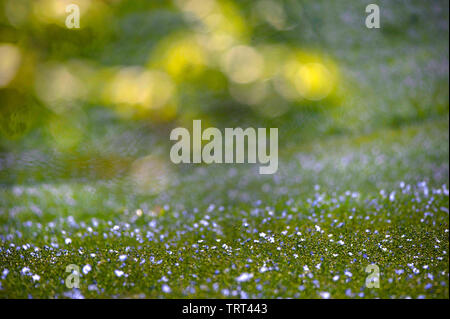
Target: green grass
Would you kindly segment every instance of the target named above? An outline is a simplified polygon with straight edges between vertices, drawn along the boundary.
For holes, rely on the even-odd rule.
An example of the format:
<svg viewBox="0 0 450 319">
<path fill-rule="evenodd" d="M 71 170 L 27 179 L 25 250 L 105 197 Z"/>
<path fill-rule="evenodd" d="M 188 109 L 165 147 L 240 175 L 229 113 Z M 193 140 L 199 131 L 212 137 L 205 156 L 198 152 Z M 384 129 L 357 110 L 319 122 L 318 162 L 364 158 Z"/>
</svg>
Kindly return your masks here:
<svg viewBox="0 0 450 319">
<path fill-rule="evenodd" d="M 0 297 L 43 298 L 85 297 L 208 298 L 242 297 L 259 298 L 319 298 L 327 291 L 331 298 L 449 298 L 448 119 L 431 121 L 417 125 L 379 131 L 365 136 L 332 138 L 285 150 L 281 155 L 280 171 L 272 177 L 261 177 L 254 166 L 202 166 L 182 168 L 172 165 L 170 185 L 162 193 L 151 195 L 140 193 L 129 177 L 112 182 L 82 182 L 18 185 L 2 188 L 0 217 L 1 231 L 0 266 L 10 272 L 1 277 Z M 68 289 L 63 282 L 70 273 L 64 270 L 71 264 L 93 268 L 86 274 L 81 274 L 79 290 Z M 380 289 L 365 287 L 366 267 L 375 263 L 381 272 Z M 237 278 L 244 273 L 253 274 L 248 281 L 238 283 Z M 21 273 L 24 267 L 31 269 L 27 275 Z M 161 290 L 164 285 L 170 286 L 170 292 Z M 32 274 L 40 275 L 40 279 L 34 282 Z M 117 277 L 115 270 L 123 271 L 124 275 Z M 136 214 L 137 208 L 143 210 L 141 217 Z M 125 255 L 127 260 L 119 261 L 120 255 Z M 70 244 L 65 243 L 66 238 L 72 239 Z"/>
<path fill-rule="evenodd" d="M 334 62 L 340 76 L 331 98 L 319 101 L 285 101 L 275 94 L 254 108 L 239 103 L 229 94 L 229 81 L 218 67 L 208 69 L 198 78 L 177 83 L 178 113 L 170 122 L 155 124 L 151 116 L 132 120 L 123 119 L 99 99 L 103 82 L 101 75 L 112 67 L 136 66 L 146 68 L 158 43 L 181 31 L 196 34 L 199 28 L 170 2 L 141 0 L 110 2 L 98 19 L 89 20 L 87 27 L 76 32 L 52 23 L 44 24 L 30 18 L 19 25 L 10 23 L 4 0 L 0 0 L 0 15 L 5 22 L 0 27 L 1 42 L 12 42 L 22 49 L 26 63 L 10 87 L 0 89 L 0 298 L 229 298 L 323 298 L 371 298 L 449 298 L 449 154 L 448 1 L 377 1 L 381 8 L 381 30 L 367 29 L 364 25 L 366 1 L 280 1 L 286 13 L 286 29 L 279 31 L 259 16 L 255 18 L 254 1 L 230 1 L 245 21 L 246 45 L 258 48 L 265 44 L 281 45 L 289 50 L 315 53 Z M 174 165 L 169 161 L 170 128 L 192 122 L 192 117 L 215 127 L 279 127 L 279 172 L 270 176 L 258 175 L 258 165 Z M 85 76 L 90 94 L 73 102 L 73 110 L 58 114 L 37 95 L 35 78 L 48 62 L 69 66 L 77 76 L 79 63 L 98 76 Z M 62 134 L 80 127 L 78 144 L 65 148 L 57 143 L 59 135 L 50 132 L 54 119 L 62 119 Z M 380 288 L 367 289 L 365 268 L 376 263 L 381 273 Z M 80 266 L 80 288 L 75 290 L 65 287 L 67 265 Z M 150 171 L 139 169 L 138 159 L 148 159 Z M 279 108 L 284 111 L 277 116 L 267 116 Z M 85 274 L 81 271 L 87 264 L 92 269 Z M 245 273 L 248 281 L 237 281 Z"/>
</svg>

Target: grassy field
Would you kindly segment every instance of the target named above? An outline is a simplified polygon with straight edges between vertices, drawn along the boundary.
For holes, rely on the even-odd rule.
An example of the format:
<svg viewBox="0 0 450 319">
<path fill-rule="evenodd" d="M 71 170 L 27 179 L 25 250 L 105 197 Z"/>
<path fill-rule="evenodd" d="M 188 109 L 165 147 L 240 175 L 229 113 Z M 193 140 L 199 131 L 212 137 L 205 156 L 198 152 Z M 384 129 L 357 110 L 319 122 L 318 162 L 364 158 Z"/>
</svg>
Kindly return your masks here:
<svg viewBox="0 0 450 319">
<path fill-rule="evenodd" d="M 0 76 L 0 203 L 0 298 L 449 298 L 449 152 L 448 1 L 380 1 L 382 28 L 370 31 L 364 24 L 366 1 L 280 1 L 281 7 L 270 1 L 221 1 L 215 15 L 227 23 L 205 27 L 210 21 L 192 18 L 196 7 L 184 7 L 183 1 L 83 1 L 92 5 L 82 15 L 82 29 L 75 31 L 64 27 L 65 12 L 54 17 L 45 5 L 54 2 L 21 0 L 23 9 L 17 14 L 9 14 L 17 0 L 0 0 L 0 55 L 7 53 L 23 62 L 10 83 Z M 195 118 L 213 127 L 277 127 L 279 131 L 279 169 L 275 175 L 258 175 L 258 165 L 240 164 L 176 165 L 170 162 L 170 129 L 179 126 L 189 127 Z M 228 54 L 192 39 L 224 36 L 262 60 L 269 71 L 254 82 L 240 87 L 219 61 Z M 326 98 L 315 102 L 295 95 L 277 81 L 288 81 L 289 60 L 297 66 L 311 60 L 329 67 L 333 74 L 333 89 Z M 155 75 L 170 88 L 166 103 L 153 112 L 152 105 L 140 105 L 144 93 L 156 100 L 146 89 Z M 379 267 L 379 288 L 366 287 L 368 265 Z M 264 97 L 253 102 L 255 88 L 266 88 Z M 78 276 L 79 288 L 67 287 Z M 172 52 L 190 53 L 187 60 Z"/>
<path fill-rule="evenodd" d="M 178 298 L 182 297 L 305 298 L 406 298 L 449 298 L 449 253 L 448 120 L 438 120 L 394 130 L 386 130 L 350 139 L 336 138 L 286 151 L 283 158 L 288 164 L 274 177 L 261 178 L 255 173 L 256 167 L 198 167 L 189 172 L 178 172 L 177 186 L 162 195 L 138 195 L 126 180 L 114 183 L 60 183 L 16 186 L 2 190 L 1 205 L 2 241 L 0 255 L 2 270 L 0 297 L 72 297 L 115 297 Z M 80 287 L 74 290 L 66 288 L 64 281 L 70 274 L 65 268 L 72 264 L 80 266 Z M 378 265 L 380 272 L 380 288 L 367 288 L 365 268 L 371 264 Z"/>
</svg>

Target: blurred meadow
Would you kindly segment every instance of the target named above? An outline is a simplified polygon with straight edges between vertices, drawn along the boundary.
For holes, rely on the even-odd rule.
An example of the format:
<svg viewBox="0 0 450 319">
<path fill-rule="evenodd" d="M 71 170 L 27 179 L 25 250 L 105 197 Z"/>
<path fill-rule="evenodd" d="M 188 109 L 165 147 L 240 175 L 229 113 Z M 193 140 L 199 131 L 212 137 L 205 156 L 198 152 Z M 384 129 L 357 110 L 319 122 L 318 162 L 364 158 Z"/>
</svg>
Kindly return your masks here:
<svg viewBox="0 0 450 319">
<path fill-rule="evenodd" d="M 247 0 L 133 0 L 0 0 L 0 279 L 0 297 L 91 297 L 238 297 L 353 298 L 448 297 L 449 71 L 449 1 L 376 1 L 381 9 L 381 29 L 367 29 L 365 23 L 367 1 Z M 279 171 L 273 175 L 259 175 L 257 164 L 173 164 L 169 159 L 171 129 L 182 126 L 191 130 L 193 119 L 201 119 L 203 127 L 277 127 L 279 131 Z M 376 262 L 382 271 L 381 290 L 364 288 L 364 266 Z M 79 264 L 83 268 L 81 289 L 69 290 L 64 284 L 66 265 Z M 73 3 L 80 7 L 80 29 L 66 28 L 66 6 Z M 332 237 L 349 245 L 347 252 L 337 252 L 329 246 Z M 334 254 L 346 255 L 336 263 Z"/>
</svg>

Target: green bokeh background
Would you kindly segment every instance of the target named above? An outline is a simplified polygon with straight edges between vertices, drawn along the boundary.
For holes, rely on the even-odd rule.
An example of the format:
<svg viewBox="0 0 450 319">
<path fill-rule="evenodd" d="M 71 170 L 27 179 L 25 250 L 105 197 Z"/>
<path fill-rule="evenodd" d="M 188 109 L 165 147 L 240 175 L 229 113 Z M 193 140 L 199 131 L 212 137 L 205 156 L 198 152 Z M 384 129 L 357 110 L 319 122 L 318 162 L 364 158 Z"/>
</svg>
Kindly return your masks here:
<svg viewBox="0 0 450 319">
<path fill-rule="evenodd" d="M 81 29 L 68 29 L 64 24 L 67 15 L 64 1 L 32 1 L 18 0 L 0 2 L 0 43 L 15 47 L 19 60 L 12 78 L 0 89 L 1 109 L 1 133 L 0 148 L 2 163 L 0 172 L 2 184 L 27 183 L 63 178 L 106 179 L 126 174 L 133 159 L 156 153 L 168 162 L 169 132 L 175 126 L 191 127 L 193 119 L 202 119 L 204 126 L 227 127 L 278 127 L 280 131 L 280 149 L 298 146 L 332 136 L 355 136 L 387 128 L 396 128 L 433 119 L 448 119 L 448 1 L 442 1 L 378 1 L 381 8 L 381 29 L 368 29 L 364 26 L 366 1 L 218 1 L 213 9 L 208 9 L 210 2 L 130 1 L 71 1 L 81 7 Z M 276 74 L 285 72 L 289 59 L 297 59 L 299 63 L 316 62 L 326 66 L 335 77 L 331 80 L 332 90 L 325 98 L 315 101 L 302 98 L 285 98 L 276 87 Z M 164 72 L 171 84 L 170 98 L 157 108 L 145 108 L 124 96 L 110 98 L 116 88 L 108 90 L 116 75 L 129 71 L 128 80 L 146 72 Z M 262 99 L 258 90 L 252 93 L 251 84 L 240 86 L 244 101 L 230 93 L 235 85 L 220 62 L 231 47 L 237 45 L 249 47 L 263 58 L 265 67 L 272 70 L 255 81 L 264 85 L 266 93 Z M 211 40 L 217 34 L 233 39 L 227 50 L 211 50 Z M 137 79 L 126 92 L 145 92 L 149 88 Z M 175 61 L 176 72 L 166 71 L 172 54 L 187 58 Z M 252 94 L 259 101 L 251 105 L 245 104 L 245 94 Z M 153 94 L 157 99 L 166 93 L 166 88 L 156 87 Z M 208 14 L 218 16 L 222 24 L 208 21 Z M 198 41 L 203 37 L 210 42 Z"/>
</svg>

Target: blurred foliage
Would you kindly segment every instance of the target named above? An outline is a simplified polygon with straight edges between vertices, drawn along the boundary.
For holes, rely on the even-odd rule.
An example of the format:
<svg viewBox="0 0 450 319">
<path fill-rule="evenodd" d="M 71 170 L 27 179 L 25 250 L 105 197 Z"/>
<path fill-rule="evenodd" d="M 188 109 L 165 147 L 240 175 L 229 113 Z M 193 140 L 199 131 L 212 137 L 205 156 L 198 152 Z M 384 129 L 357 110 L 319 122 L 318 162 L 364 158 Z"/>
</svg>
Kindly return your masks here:
<svg viewBox="0 0 450 319">
<path fill-rule="evenodd" d="M 366 1 L 322 1 L 268 0 L 250 1 L 214 0 L 163 1 L 85 0 L 0 0 L 0 146 L 2 169 L 7 175 L 4 180 L 17 181 L 9 161 L 17 153 L 37 149 L 44 153 L 31 158 L 49 161 L 45 154 L 60 154 L 68 164 L 75 157 L 80 164 L 87 158 L 94 162 L 112 162 L 117 172 L 133 159 L 168 146 L 168 131 L 175 126 L 192 126 L 192 119 L 201 119 L 206 126 L 280 127 L 280 147 L 299 144 L 302 140 L 318 138 L 329 135 L 371 131 L 384 126 L 397 126 L 434 117 L 448 116 L 448 1 L 380 1 L 382 29 L 370 30 L 364 27 Z M 66 6 L 71 3 L 78 4 L 81 12 L 81 29 L 69 29 L 65 26 Z M 105 172 L 93 177 L 111 177 L 109 165 L 103 164 Z"/>
</svg>

